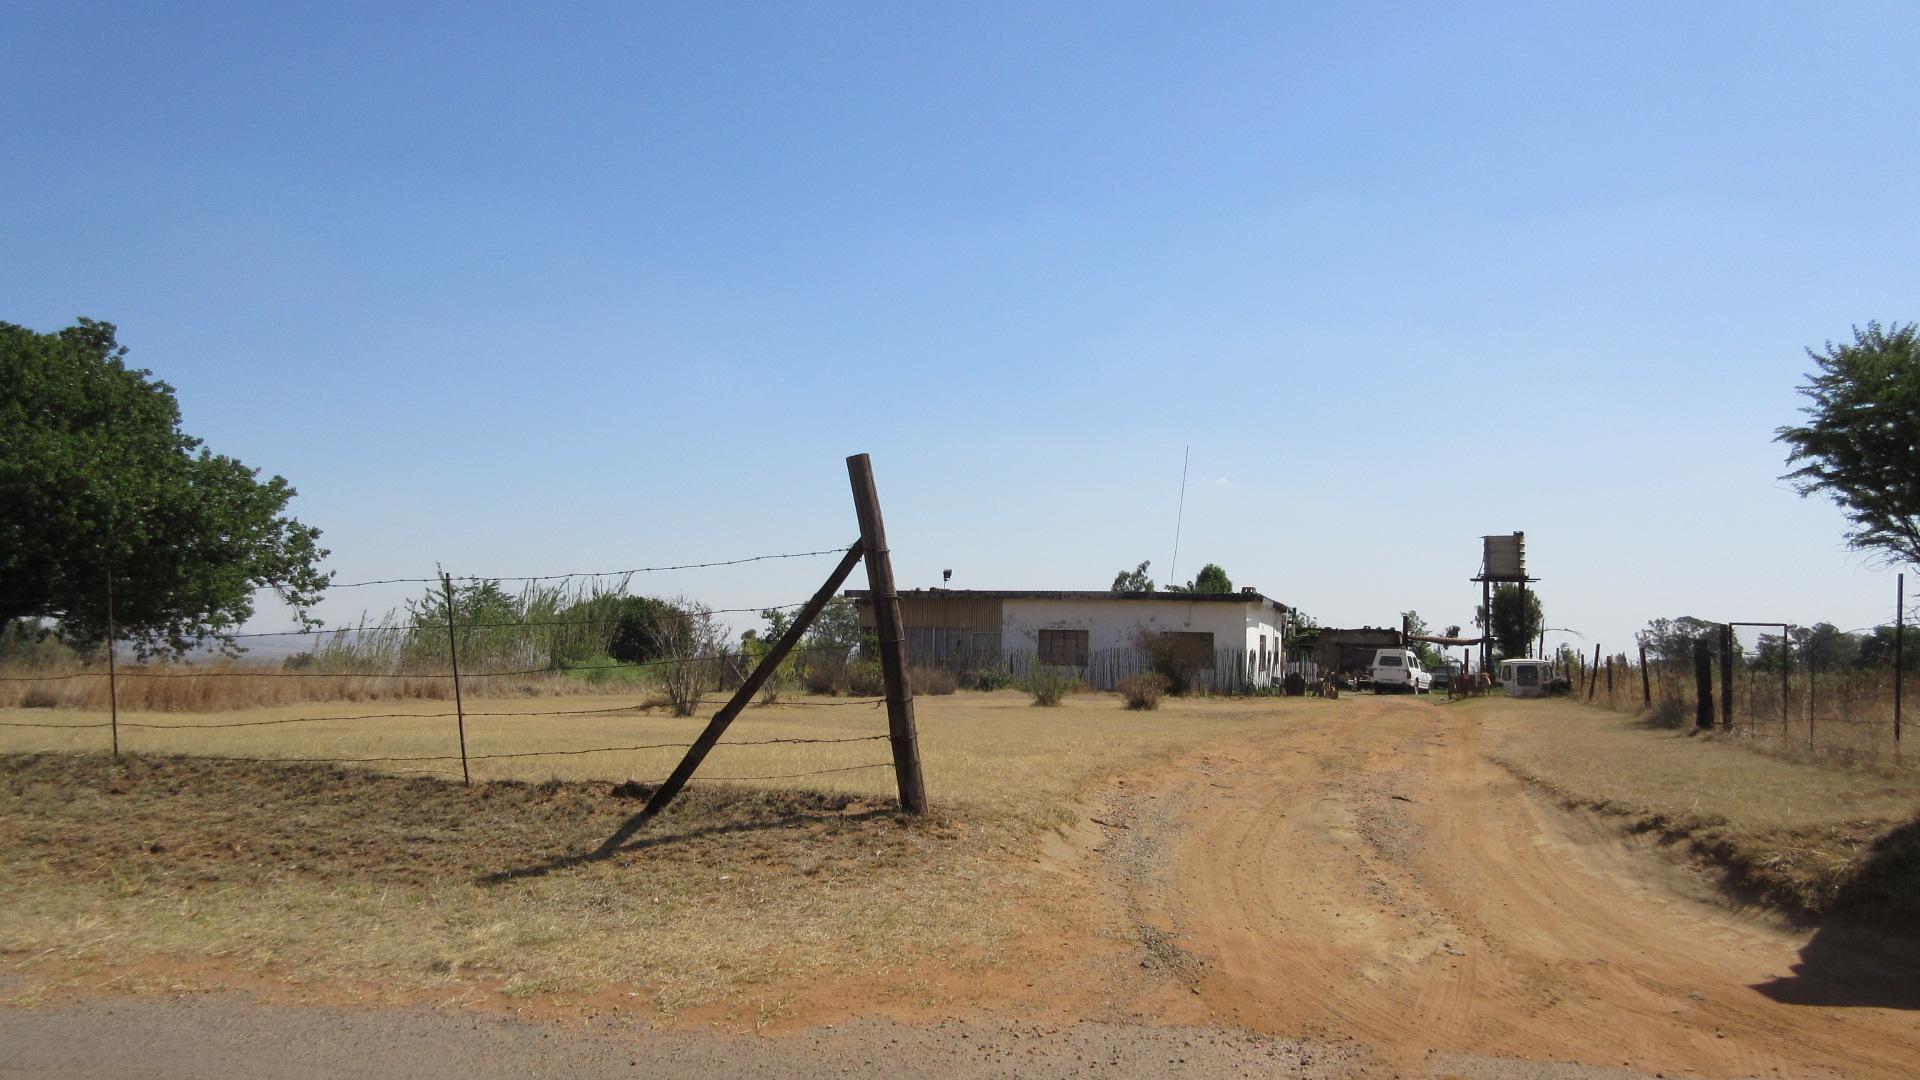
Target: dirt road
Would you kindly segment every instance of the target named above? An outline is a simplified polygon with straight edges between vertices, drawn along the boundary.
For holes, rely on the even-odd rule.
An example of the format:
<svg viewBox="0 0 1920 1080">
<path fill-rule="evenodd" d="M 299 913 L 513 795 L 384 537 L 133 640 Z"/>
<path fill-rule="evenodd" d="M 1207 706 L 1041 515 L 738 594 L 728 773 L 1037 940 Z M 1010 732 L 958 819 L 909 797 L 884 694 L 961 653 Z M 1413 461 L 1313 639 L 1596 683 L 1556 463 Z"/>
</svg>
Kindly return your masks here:
<svg viewBox="0 0 1920 1080">
<path fill-rule="evenodd" d="M 1628 844 L 1612 828 L 1554 806 L 1491 761 L 1475 710 L 1422 699 L 1361 697 L 1245 733 L 1168 768 L 1109 782 L 1078 833 L 1048 847 L 1063 903 L 1011 964 L 962 976 L 949 965 L 910 965 L 867 979 L 793 988 L 795 1021 L 758 1035 L 527 1023 L 459 1012 L 259 1005 L 233 994 L 172 1000 L 43 1001 L 31 1008 L 0 1008 L 0 1076 L 92 1077 L 393 1075 L 472 1078 L 519 1075 L 876 1075 L 910 1069 L 926 1076 L 1213 1075 L 1599 1080 L 1679 1074 L 1715 1077 L 1908 1077 L 1920 1075 L 1920 963 L 1912 940 L 1856 939 L 1840 928 L 1798 933 L 1730 909 L 1668 855 Z M 932 1011 L 902 1004 L 909 996 L 938 999 Z M 0 1001 L 23 989 L 0 980 Z"/>
<path fill-rule="evenodd" d="M 1438 1056 L 1461 1054 L 1724 1076 L 1773 1075 L 1914 1076 L 1920 1072 L 1920 978 L 1912 956 L 1791 932 L 1686 895 L 1692 876 L 1655 852 L 1636 852 L 1615 833 L 1552 806 L 1484 756 L 1471 714 L 1424 700 L 1367 697 L 1306 728 L 1213 754 L 1152 785 L 1119 785 L 1106 821 L 1172 820 L 1165 871 L 1124 884 L 1146 941 L 1169 942 L 1188 957 L 1191 983 L 1222 1022 L 1309 1038 L 1351 1037 L 1410 1072 Z M 1108 853 L 1140 845 L 1133 829 L 1109 828 Z"/>
</svg>

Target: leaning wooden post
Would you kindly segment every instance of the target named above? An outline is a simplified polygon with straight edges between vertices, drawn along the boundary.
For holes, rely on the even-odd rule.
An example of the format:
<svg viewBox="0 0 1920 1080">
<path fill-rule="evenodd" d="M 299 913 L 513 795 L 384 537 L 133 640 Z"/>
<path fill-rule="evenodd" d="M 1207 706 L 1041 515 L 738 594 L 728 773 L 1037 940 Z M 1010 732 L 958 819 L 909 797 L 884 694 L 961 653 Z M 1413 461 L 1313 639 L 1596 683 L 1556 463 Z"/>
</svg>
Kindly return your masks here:
<svg viewBox="0 0 1920 1080">
<path fill-rule="evenodd" d="M 1710 730 L 1713 725 L 1714 708 L 1713 702 L 1711 645 L 1705 637 L 1695 638 L 1693 645 L 1696 691 L 1696 718 L 1695 725 L 1697 730 Z"/>
<path fill-rule="evenodd" d="M 119 675 L 113 666 L 113 569 L 108 568 L 108 709 L 111 709 L 111 724 L 113 724 L 113 761 L 119 761 Z M 1895 730 L 1899 730 L 1899 724 L 1895 723 Z M 1894 710 L 1895 715 L 1899 715 L 1899 709 Z"/>
<path fill-rule="evenodd" d="M 1651 707 L 1652 702 L 1649 671 L 1647 665 L 1647 658 L 1645 645 L 1642 641 L 1639 645 L 1639 656 L 1640 670 L 1643 686 L 1643 707 Z"/>
<path fill-rule="evenodd" d="M 1593 663 L 1587 674 L 1587 702 L 1592 703 L 1598 677 L 1600 662 L 1600 645 L 1596 643 L 1594 650 Z"/>
<path fill-rule="evenodd" d="M 1734 631 L 1731 624 L 1725 624 L 1721 626 L 1720 663 L 1721 667 L 1720 680 L 1721 701 L 1720 706 L 1721 725 L 1724 730 L 1732 730 L 1733 692 L 1733 651 Z"/>
<path fill-rule="evenodd" d="M 445 598 L 449 636 L 449 650 L 453 685 L 456 701 L 456 711 L 463 776 L 463 783 L 469 787 L 471 783 L 464 727 L 464 713 L 458 663 L 457 640 L 455 625 L 454 596 L 449 575 L 442 571 L 443 594 Z"/>
<path fill-rule="evenodd" d="M 928 807 L 918 750 L 913 701 L 906 668 L 905 632 L 869 456 L 861 453 L 846 459 L 861 535 L 878 638 L 893 757 L 901 807 L 910 814 L 924 814 Z"/>
<path fill-rule="evenodd" d="M 669 777 L 654 793 L 643 810 L 633 816 L 602 845 L 600 854 L 608 854 L 648 820 L 665 809 L 690 779 L 739 713 L 795 647 L 820 613 L 831 601 L 862 555 L 862 544 L 857 542 L 849 548 L 824 584 L 796 615 L 781 638 L 772 646 L 729 701 L 717 712 Z"/>
</svg>

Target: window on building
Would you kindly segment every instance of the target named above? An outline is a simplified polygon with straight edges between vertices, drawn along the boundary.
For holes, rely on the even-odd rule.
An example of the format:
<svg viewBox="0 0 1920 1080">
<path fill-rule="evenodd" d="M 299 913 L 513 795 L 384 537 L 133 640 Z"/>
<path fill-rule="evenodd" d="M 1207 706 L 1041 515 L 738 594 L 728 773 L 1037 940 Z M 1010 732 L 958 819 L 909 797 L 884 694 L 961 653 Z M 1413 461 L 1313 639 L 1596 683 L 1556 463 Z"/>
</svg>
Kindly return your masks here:
<svg viewBox="0 0 1920 1080">
<path fill-rule="evenodd" d="M 1185 666 L 1199 670 L 1212 670 L 1215 665 L 1214 637 L 1211 632 L 1165 631 L 1160 634 L 1160 638 L 1169 648 L 1170 653 Z"/>
<path fill-rule="evenodd" d="M 1082 667 L 1088 664 L 1089 632 L 1084 629 L 1043 629 L 1038 631 L 1037 658 L 1041 664 Z"/>
<path fill-rule="evenodd" d="M 1267 646 L 1267 635 L 1261 634 L 1259 637 L 1259 671 L 1264 672 L 1268 669 Z"/>
</svg>

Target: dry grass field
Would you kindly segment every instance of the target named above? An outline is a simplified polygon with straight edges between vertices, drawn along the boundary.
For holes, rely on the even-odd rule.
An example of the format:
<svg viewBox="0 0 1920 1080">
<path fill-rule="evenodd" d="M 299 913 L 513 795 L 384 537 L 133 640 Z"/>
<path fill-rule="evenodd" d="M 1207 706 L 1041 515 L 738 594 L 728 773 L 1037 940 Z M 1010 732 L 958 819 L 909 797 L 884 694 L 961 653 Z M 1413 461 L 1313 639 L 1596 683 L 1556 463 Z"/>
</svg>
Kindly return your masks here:
<svg viewBox="0 0 1920 1080">
<path fill-rule="evenodd" d="M 474 789 L 460 788 L 458 760 L 348 767 L 212 759 L 445 755 L 456 750 L 454 722 L 435 701 L 381 707 L 413 715 L 361 721 L 273 723 L 329 713 L 324 704 L 209 714 L 123 713 L 123 764 L 104 757 L 100 713 L 0 710 L 0 721 L 63 726 L 0 729 L 0 928 L 0 947 L 16 966 L 51 965 L 112 979 L 116 963 L 141 956 L 213 963 L 293 980 L 353 980 L 369 993 L 521 994 L 621 987 L 661 1011 L 743 996 L 791 980 L 851 971 L 884 972 L 917 961 L 990 967 L 1004 962 L 1003 945 L 1071 903 L 1035 864 L 1039 833 L 1075 819 L 1074 802 L 1097 777 L 1144 768 L 1215 740 L 1283 729 L 1294 718 L 1333 703 L 1268 699 L 1173 702 L 1155 713 L 1127 712 L 1112 695 L 1072 696 L 1059 708 L 1034 708 L 1023 695 L 1009 692 L 918 699 L 921 748 L 935 815 L 918 822 L 894 814 L 890 767 L 748 783 L 698 784 L 615 858 L 575 863 L 641 804 L 609 795 L 613 781 L 662 777 L 679 757 L 675 750 L 476 760 Z M 524 698 L 474 701 L 467 732 L 474 755 L 688 742 L 703 724 L 610 698 L 569 704 L 567 716 L 487 716 L 527 706 Z M 884 733 L 883 712 L 824 699 L 748 709 L 728 740 L 853 738 Z M 720 747 L 702 771 L 712 776 L 782 775 L 889 761 L 882 741 Z M 256 724 L 250 727 L 188 728 L 206 722 Z"/>
<path fill-rule="evenodd" d="M 1789 759 L 1768 752 L 1741 736 L 1660 728 L 1608 710 L 1560 700 L 1524 701 L 1490 699 L 1447 706 L 1472 710 L 1490 734 L 1493 758 L 1573 805 L 1620 817 L 1627 827 L 1689 842 L 1699 855 L 1726 869 L 1730 886 L 1787 909 L 1816 914 L 1840 906 L 1912 912 L 1920 907 L 1920 825 L 1911 824 L 1920 805 L 1920 771 Z"/>
</svg>

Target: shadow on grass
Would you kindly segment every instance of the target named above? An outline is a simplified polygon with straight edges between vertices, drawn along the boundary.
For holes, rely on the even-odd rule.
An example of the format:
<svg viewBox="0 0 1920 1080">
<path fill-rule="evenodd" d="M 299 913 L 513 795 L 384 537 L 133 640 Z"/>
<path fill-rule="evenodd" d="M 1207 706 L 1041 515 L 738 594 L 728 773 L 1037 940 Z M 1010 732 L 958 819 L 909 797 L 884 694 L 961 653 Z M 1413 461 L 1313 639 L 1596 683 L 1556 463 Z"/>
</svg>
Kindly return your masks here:
<svg viewBox="0 0 1920 1080">
<path fill-rule="evenodd" d="M 591 851 L 557 855 L 541 862 L 502 870 L 475 878 L 476 885 L 498 885 L 529 878 L 536 878 L 632 852 L 715 836 L 783 829 L 827 820 L 843 823 L 854 823 L 898 815 L 896 809 L 879 805 L 850 812 L 848 808 L 863 800 L 856 796 L 824 796 L 808 801 L 794 793 L 787 807 L 767 805 L 704 805 L 701 809 L 739 814 L 736 818 L 633 838 L 652 821 L 644 811 L 631 816 Z M 615 789 L 616 796 L 644 799 L 651 795 L 651 787 L 630 782 Z"/>
<path fill-rule="evenodd" d="M 1920 817 L 1887 832 L 1875 842 L 1872 853 L 1840 893 L 1834 906 L 1838 914 L 1821 927 L 1803 949 L 1791 975 L 1754 986 L 1771 999 L 1788 1004 L 1839 1007 L 1878 1007 L 1920 1012 L 1920 935 L 1914 931 L 1914 915 L 1920 911 Z"/>
</svg>

